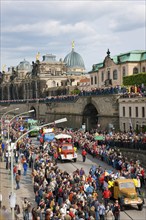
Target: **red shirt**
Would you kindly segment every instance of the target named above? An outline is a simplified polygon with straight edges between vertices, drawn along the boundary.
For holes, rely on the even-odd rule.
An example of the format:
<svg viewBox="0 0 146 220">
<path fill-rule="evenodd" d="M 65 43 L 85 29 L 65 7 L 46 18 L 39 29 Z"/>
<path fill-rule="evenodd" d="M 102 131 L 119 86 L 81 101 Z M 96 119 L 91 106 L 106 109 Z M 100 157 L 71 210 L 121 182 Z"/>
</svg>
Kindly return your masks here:
<svg viewBox="0 0 146 220">
<path fill-rule="evenodd" d="M 110 198 L 111 197 L 111 193 L 110 190 L 105 190 L 103 193 L 103 197 L 106 198 Z"/>
</svg>

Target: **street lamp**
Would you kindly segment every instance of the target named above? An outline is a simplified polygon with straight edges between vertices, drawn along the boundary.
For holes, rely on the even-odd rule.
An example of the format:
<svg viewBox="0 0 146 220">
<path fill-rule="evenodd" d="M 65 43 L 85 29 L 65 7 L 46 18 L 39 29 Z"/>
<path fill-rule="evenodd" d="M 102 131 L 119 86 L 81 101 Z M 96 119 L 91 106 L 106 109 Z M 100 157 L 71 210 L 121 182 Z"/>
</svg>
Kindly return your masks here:
<svg viewBox="0 0 146 220">
<path fill-rule="evenodd" d="M 2 126 L 3 122 L 2 124 L 3 120 L 3 119 L 5 116 L 6 115 L 11 112 L 19 110 L 19 108 L 14 108 L 16 109 L 12 109 L 4 113 L 1 118 L 1 137 L 3 140 L 3 130 L 2 132 L 3 128 L 3 124 Z M 3 107 L 6 108 L 8 107 Z"/>
<path fill-rule="evenodd" d="M 10 148 L 10 137 L 9 139 L 10 133 L 10 125 L 11 123 L 15 118 L 20 116 L 23 115 L 33 112 L 34 112 L 34 108 L 33 110 L 29 110 L 29 111 L 18 114 L 12 117 L 10 121 L 9 119 L 8 128 L 8 148 Z M 14 185 L 13 180 L 14 182 L 13 175 L 13 162 L 14 164 L 13 159 L 13 149 L 14 149 L 12 146 L 11 153 L 11 185 Z M 11 206 L 12 210 L 12 220 L 14 219 L 14 209 L 15 205 L 13 208 L 13 204 L 15 203 L 14 195 L 13 186 L 12 189 L 11 199 L 13 202 L 11 204 L 12 208 Z M 18 108 L 16 109 L 14 110 L 16 110 L 20 109 Z"/>
<path fill-rule="evenodd" d="M 12 210 L 12 220 L 16 219 L 15 218 L 14 215 L 15 199 L 14 190 L 14 186 L 13 171 L 13 150 L 15 145 L 16 147 L 16 145 L 19 141 L 21 139 L 29 133 L 35 129 L 37 128 L 35 128 L 28 130 L 28 131 L 20 136 L 15 142 L 16 143 L 12 143 L 11 152 L 11 191 L 12 191 L 11 195 L 13 203 L 12 204 L 12 208 L 11 206 Z M 67 118 L 61 118 L 63 119 L 59 119 L 53 122 L 39 126 L 38 125 L 38 129 L 42 129 L 41 128 L 49 125 L 56 124 L 64 122 L 68 121 L 67 120 Z"/>
</svg>

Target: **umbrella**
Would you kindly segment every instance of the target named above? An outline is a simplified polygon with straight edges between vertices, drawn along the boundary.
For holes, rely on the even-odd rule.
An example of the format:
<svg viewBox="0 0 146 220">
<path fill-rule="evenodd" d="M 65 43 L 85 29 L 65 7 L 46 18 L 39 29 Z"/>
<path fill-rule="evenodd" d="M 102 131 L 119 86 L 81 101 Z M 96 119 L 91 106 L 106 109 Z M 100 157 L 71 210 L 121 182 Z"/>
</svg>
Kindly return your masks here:
<svg viewBox="0 0 146 220">
<path fill-rule="evenodd" d="M 66 139 L 70 138 L 71 140 L 72 136 L 67 134 L 61 134 L 63 133 L 56 135 L 55 138 L 58 139 Z"/>
</svg>

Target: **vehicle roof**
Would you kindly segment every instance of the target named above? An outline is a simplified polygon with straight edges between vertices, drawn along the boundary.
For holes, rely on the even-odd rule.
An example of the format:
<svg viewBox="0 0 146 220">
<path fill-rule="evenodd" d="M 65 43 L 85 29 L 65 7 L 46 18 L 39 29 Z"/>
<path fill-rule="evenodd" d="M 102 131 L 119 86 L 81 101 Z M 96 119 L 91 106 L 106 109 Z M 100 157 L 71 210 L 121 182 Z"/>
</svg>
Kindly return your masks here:
<svg viewBox="0 0 146 220">
<path fill-rule="evenodd" d="M 60 145 L 64 146 L 68 146 L 73 144 L 71 143 L 63 143 Z"/>
<path fill-rule="evenodd" d="M 115 182 L 122 183 L 129 182 L 133 182 L 133 180 L 131 179 L 124 179 L 120 178 L 122 179 L 116 179 Z"/>
</svg>

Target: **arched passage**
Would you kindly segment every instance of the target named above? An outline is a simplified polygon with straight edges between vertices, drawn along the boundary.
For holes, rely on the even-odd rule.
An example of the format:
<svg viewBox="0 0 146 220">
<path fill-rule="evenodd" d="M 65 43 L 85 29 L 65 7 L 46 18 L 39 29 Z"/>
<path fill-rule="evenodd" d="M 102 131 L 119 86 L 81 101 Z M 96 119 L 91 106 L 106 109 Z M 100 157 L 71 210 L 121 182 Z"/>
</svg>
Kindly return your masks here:
<svg viewBox="0 0 146 220">
<path fill-rule="evenodd" d="M 35 107 L 32 106 L 30 109 L 31 110 L 35 110 L 29 114 L 31 115 L 30 116 L 34 119 L 36 119 L 36 111 Z"/>
<path fill-rule="evenodd" d="M 98 112 L 96 108 L 93 104 L 90 103 L 86 105 L 83 112 L 83 124 L 87 125 L 86 126 L 86 130 L 88 131 L 92 129 L 96 129 L 97 128 L 98 120 Z"/>
</svg>

